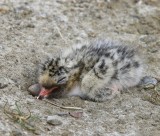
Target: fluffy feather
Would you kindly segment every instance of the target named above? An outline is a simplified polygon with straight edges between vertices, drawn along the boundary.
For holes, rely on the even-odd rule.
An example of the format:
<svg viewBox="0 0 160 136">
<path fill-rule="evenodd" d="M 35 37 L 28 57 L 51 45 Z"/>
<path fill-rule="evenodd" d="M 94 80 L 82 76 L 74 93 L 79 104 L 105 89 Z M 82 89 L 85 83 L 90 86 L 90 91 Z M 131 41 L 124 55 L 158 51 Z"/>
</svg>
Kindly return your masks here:
<svg viewBox="0 0 160 136">
<path fill-rule="evenodd" d="M 63 90 L 65 95 L 77 95 L 84 99 L 95 101 L 105 101 L 114 97 L 121 90 L 136 86 L 140 81 L 143 75 L 143 67 L 142 60 L 139 56 L 135 49 L 128 46 L 124 46 L 121 42 L 115 42 L 111 40 L 97 40 L 90 43 L 82 45 L 74 46 L 67 50 L 65 50 L 56 57 L 54 57 L 46 61 L 41 68 L 39 79 L 40 84 L 46 88 L 50 88 L 54 86 L 54 85 L 58 85 L 63 86 L 64 90 Z"/>
</svg>

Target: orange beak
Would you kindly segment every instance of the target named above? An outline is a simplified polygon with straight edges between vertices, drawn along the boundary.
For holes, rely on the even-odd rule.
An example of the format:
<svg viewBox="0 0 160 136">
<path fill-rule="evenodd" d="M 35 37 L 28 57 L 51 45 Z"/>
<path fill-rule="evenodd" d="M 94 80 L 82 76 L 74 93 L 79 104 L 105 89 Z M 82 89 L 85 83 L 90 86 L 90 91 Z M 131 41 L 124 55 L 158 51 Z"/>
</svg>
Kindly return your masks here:
<svg viewBox="0 0 160 136">
<path fill-rule="evenodd" d="M 46 89 L 42 87 L 38 96 L 37 99 L 41 99 L 46 98 L 55 90 L 59 88 L 58 87 L 54 87 L 50 89 Z"/>
</svg>

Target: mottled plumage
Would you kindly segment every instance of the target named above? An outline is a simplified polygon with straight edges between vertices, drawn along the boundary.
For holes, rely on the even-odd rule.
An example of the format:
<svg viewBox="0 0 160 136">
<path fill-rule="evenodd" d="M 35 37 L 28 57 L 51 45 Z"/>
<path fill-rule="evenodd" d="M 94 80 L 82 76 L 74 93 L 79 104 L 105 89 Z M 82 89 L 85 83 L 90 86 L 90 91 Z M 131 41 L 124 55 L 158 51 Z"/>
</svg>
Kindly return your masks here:
<svg viewBox="0 0 160 136">
<path fill-rule="evenodd" d="M 108 40 L 97 40 L 87 44 L 74 46 L 66 51 L 66 50 L 59 55 L 48 60 L 42 66 L 39 78 L 39 81 L 42 86 L 46 88 L 50 88 L 56 85 L 62 86 L 64 90 L 63 91 L 63 95 L 75 95 L 79 96 L 84 99 L 95 101 L 104 101 L 113 98 L 120 91 L 127 88 L 136 86 L 140 81 L 143 75 L 143 67 L 142 62 L 138 55 L 136 51 L 130 47 L 122 45 L 122 43 L 115 42 Z"/>
</svg>

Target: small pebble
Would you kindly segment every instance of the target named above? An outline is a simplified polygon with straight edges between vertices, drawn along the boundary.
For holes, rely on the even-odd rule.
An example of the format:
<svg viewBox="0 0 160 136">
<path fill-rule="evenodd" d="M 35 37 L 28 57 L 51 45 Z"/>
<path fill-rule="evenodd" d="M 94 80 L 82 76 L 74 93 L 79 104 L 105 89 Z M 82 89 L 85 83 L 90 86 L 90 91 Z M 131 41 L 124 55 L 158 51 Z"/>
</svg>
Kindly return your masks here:
<svg viewBox="0 0 160 136">
<path fill-rule="evenodd" d="M 56 115 L 61 116 L 68 116 L 70 114 L 67 112 L 59 112 L 57 113 L 56 114 Z"/>
<path fill-rule="evenodd" d="M 81 118 L 83 114 L 83 112 L 69 112 L 69 115 L 75 118 Z"/>
<path fill-rule="evenodd" d="M 31 85 L 28 89 L 29 92 L 34 96 L 38 96 L 40 92 L 41 88 L 40 84 L 33 84 L 35 85 Z"/>
<path fill-rule="evenodd" d="M 36 130 L 33 132 L 35 135 L 40 135 L 42 133 L 40 131 Z"/>
<path fill-rule="evenodd" d="M 48 116 L 47 119 L 47 123 L 55 126 L 60 125 L 63 123 L 59 120 L 55 118 L 57 117 L 53 116 Z"/>
<path fill-rule="evenodd" d="M 157 84 L 158 82 L 154 77 L 146 76 L 142 79 L 142 80 L 140 84 L 140 85 L 146 87 L 144 88 L 149 88 Z"/>
<path fill-rule="evenodd" d="M 35 25 L 33 24 L 27 24 L 26 27 L 31 28 L 35 28 Z"/>
</svg>

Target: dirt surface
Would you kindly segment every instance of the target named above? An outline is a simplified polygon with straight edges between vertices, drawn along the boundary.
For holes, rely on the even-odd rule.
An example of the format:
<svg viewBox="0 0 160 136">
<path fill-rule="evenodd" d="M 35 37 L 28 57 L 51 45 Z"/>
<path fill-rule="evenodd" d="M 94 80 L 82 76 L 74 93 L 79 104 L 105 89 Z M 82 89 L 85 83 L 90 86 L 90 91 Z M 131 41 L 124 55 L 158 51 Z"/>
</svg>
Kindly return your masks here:
<svg viewBox="0 0 160 136">
<path fill-rule="evenodd" d="M 70 116 L 57 116 L 56 113 L 61 112 L 69 112 L 69 110 L 62 109 L 36 99 L 27 93 L 27 88 L 31 85 L 37 82 L 37 72 L 38 64 L 47 56 L 55 53 L 59 50 L 75 44 L 80 43 L 97 38 L 109 38 L 122 41 L 137 48 L 142 55 L 145 63 L 146 75 L 159 77 L 160 73 L 160 6 L 159 0 L 1 0 L 0 3 L 0 89 L 1 93 L 0 100 L 0 136 L 29 136 L 33 135 L 50 136 L 160 136 L 160 108 L 159 103 L 153 103 L 147 99 L 143 99 L 145 94 L 137 88 L 132 89 L 122 93 L 121 96 L 106 102 L 100 103 L 85 101 L 78 98 L 73 98 L 57 99 L 53 102 L 65 106 L 74 106 L 83 108 L 83 116 L 77 119 Z M 18 116 L 28 115 L 27 107 L 31 110 L 31 118 L 27 119 L 25 123 L 18 118 L 12 121 L 12 116 L 8 117 L 4 112 L 4 105 L 8 99 L 8 107 L 10 111 L 17 108 L 14 102 L 18 101 L 20 110 L 24 112 Z M 60 125 L 53 125 L 47 124 L 47 116 L 53 116 Z M 28 123 L 31 128 L 24 125 Z"/>
</svg>

